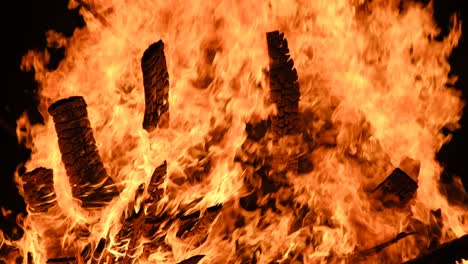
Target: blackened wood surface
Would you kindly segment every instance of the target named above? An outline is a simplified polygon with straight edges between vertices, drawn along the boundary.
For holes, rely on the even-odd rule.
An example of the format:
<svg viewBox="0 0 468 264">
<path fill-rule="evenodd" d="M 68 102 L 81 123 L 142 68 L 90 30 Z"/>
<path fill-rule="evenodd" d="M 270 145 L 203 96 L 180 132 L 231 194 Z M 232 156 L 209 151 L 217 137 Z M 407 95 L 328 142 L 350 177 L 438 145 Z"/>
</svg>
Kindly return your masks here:
<svg viewBox="0 0 468 264">
<path fill-rule="evenodd" d="M 197 256 L 193 256 L 187 259 L 177 263 L 178 264 L 195 264 L 200 263 L 198 262 L 206 256 L 204 255 L 195 255 Z"/>
<path fill-rule="evenodd" d="M 77 263 L 77 261 L 76 257 L 64 257 L 60 258 L 56 258 L 48 259 L 46 263 L 52 263 L 69 264 L 73 264 Z"/>
<path fill-rule="evenodd" d="M 161 232 L 162 224 L 168 219 L 168 214 L 162 212 L 158 212 L 157 207 L 159 200 L 162 198 L 164 191 L 161 185 L 167 172 L 167 162 L 165 161 L 161 165 L 157 167 L 154 171 L 147 189 L 148 195 L 144 202 L 145 211 L 143 227 L 142 226 L 144 236 L 148 241 L 144 246 L 144 250 L 146 253 L 151 252 L 157 248 L 164 245 L 165 232 Z"/>
<path fill-rule="evenodd" d="M 374 191 L 374 195 L 386 206 L 404 206 L 414 195 L 418 187 L 418 185 L 412 178 L 399 168 L 396 168 L 383 182 L 378 185 Z"/>
<path fill-rule="evenodd" d="M 138 249 L 138 242 L 142 234 L 145 217 L 144 219 L 141 209 L 138 213 L 132 210 L 130 216 L 124 219 L 120 230 L 117 235 L 116 240 L 116 251 L 120 252 L 123 256 L 123 258 L 116 262 L 124 264 L 134 263 L 135 258 L 139 256 L 136 252 Z"/>
<path fill-rule="evenodd" d="M 153 217 L 156 210 L 156 206 L 159 201 L 162 197 L 165 191 L 161 188 L 161 184 L 163 183 L 165 176 L 167 172 L 167 163 L 165 160 L 161 165 L 156 168 L 155 169 L 149 183 L 147 190 L 148 194 L 148 198 L 143 202 L 146 207 L 146 211 L 149 218 Z"/>
<path fill-rule="evenodd" d="M 25 201 L 30 211 L 34 213 L 44 213 L 57 204 L 56 201 L 56 196 L 53 183 L 53 170 L 41 167 L 39 167 L 30 172 L 26 173 L 21 177 L 24 183 L 23 185 L 24 195 Z"/>
<path fill-rule="evenodd" d="M 197 247 L 204 243 L 208 236 L 209 230 L 211 226 L 217 217 L 220 213 L 222 209 L 222 205 L 218 205 L 208 208 L 206 211 L 201 217 L 199 211 L 189 216 L 184 217 L 177 233 L 175 235 L 185 241 L 189 241 L 190 244 Z"/>
<path fill-rule="evenodd" d="M 405 262 L 405 264 L 445 264 L 452 263 L 454 264 L 462 259 L 468 260 L 468 234 L 461 237 L 441 245 L 441 246 L 425 255 L 415 259 Z"/>
<path fill-rule="evenodd" d="M 147 50 L 145 51 L 141 60 L 141 64 L 143 75 L 145 98 L 145 111 L 144 115 L 143 128 L 149 132 L 153 130 L 157 127 L 164 127 L 168 126 L 169 118 L 169 104 L 168 100 L 169 84 L 169 78 L 164 51 L 164 44 L 162 40 L 159 41 L 149 46 Z"/>
<path fill-rule="evenodd" d="M 56 101 L 47 109 L 52 116 L 54 121 L 58 139 L 59 148 L 61 152 L 63 161 L 72 189 L 73 196 L 81 201 L 84 208 L 98 208 L 103 206 L 119 194 L 113 180 L 108 175 L 101 161 L 88 117 L 86 101 L 80 95 L 67 98 Z"/>
<path fill-rule="evenodd" d="M 277 115 L 271 118 L 272 131 L 278 138 L 286 135 L 293 135 L 301 133 L 298 110 L 300 91 L 297 72 L 294 66 L 293 60 L 290 58 L 287 40 L 284 38 L 284 34 L 277 31 L 267 33 L 268 52 L 270 59 L 269 65 L 270 69 L 270 93 L 272 100 L 276 105 L 278 110 Z"/>
</svg>

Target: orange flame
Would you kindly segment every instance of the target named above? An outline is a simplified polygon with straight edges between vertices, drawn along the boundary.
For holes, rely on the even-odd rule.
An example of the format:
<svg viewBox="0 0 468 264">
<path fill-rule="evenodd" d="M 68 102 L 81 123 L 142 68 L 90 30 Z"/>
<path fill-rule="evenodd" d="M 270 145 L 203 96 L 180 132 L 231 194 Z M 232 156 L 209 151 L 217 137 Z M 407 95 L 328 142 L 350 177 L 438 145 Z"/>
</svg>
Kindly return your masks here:
<svg viewBox="0 0 468 264">
<path fill-rule="evenodd" d="M 90 242 L 97 244 L 102 237 L 110 237 L 111 242 L 106 246 L 112 254 L 119 255 L 112 248 L 121 225 L 120 218 L 140 185 L 148 182 L 155 167 L 167 160 L 168 175 L 164 182 L 165 196 L 159 205 L 175 212 L 196 200 L 189 212 L 204 211 L 215 204 L 223 204 L 223 209 L 208 230 L 207 239 L 199 246 L 177 237 L 178 221 L 168 228 L 165 241 L 173 250 L 157 249 L 139 262 L 175 263 L 197 254 L 205 254 L 204 263 L 246 263 L 245 256 L 255 257 L 257 263 L 295 263 L 345 262 L 355 253 L 384 241 L 411 227 L 422 232 L 419 223 L 430 224 L 433 218 L 432 210 L 441 209 L 443 232 L 438 242 L 444 242 L 468 232 L 468 211 L 451 205 L 438 191 L 437 182 L 442 169 L 434 155 L 449 139 L 440 132 L 443 126 L 458 123 L 463 105 L 459 94 L 446 86 L 454 83 L 447 59 L 461 34 L 461 23 L 455 17 L 449 35 L 441 41 L 434 40 L 439 31 L 432 18 L 432 5 L 409 4 L 400 11 L 397 0 L 362 1 L 348 0 L 324 1 L 206 1 L 96 0 L 89 3 L 95 15 L 84 8 L 80 9 L 87 26 L 68 39 L 52 31 L 46 36 L 49 46 L 66 46 L 66 55 L 56 71 L 47 71 L 48 53 L 31 51 L 24 56 L 23 68 L 34 69 L 41 88 L 41 110 L 46 119 L 45 125 L 31 127 L 34 147 L 31 160 L 27 164 L 28 171 L 40 166 L 52 168 L 59 209 L 44 216 L 29 215 L 24 221 L 25 235 L 17 245 L 24 256 L 30 252 L 35 263 L 45 263 L 57 245 L 73 253 Z M 235 162 L 236 154 L 246 139 L 245 123 L 252 118 L 265 119 L 276 110 L 270 103 L 267 75 L 269 60 L 264 33 L 277 29 L 285 32 L 298 74 L 301 88 L 300 112 L 311 113 L 306 129 L 314 132 L 314 142 L 326 142 L 334 147 L 318 147 L 306 154 L 313 162 L 313 170 L 302 175 L 289 175 L 289 193 L 280 194 L 295 203 L 309 208 L 297 230 L 289 229 L 302 208 L 283 208 L 280 214 L 270 211 L 241 211 L 237 199 L 247 194 L 243 181 L 251 173 Z M 124 187 L 119 197 L 100 212 L 85 212 L 73 199 L 58 147 L 54 126 L 45 109 L 55 100 L 74 95 L 84 96 L 101 157 L 110 175 Z M 144 110 L 144 96 L 140 60 L 145 49 L 159 38 L 164 40 L 170 83 L 169 105 L 171 118 L 169 127 L 148 133 L 141 128 Z M 418 191 L 408 210 L 374 208 L 365 192 L 374 187 L 407 157 L 419 162 Z M 385 253 L 390 263 L 416 257 L 424 241 L 408 238 L 390 247 Z M 204 165 L 210 162 L 210 168 L 197 183 L 191 182 L 186 172 Z M 207 134 L 225 132 L 221 141 L 206 148 Z M 253 151 L 260 154 L 266 150 L 252 144 Z M 80 230 L 91 233 L 84 239 L 79 237 Z M 46 237 L 60 237 L 60 241 L 52 241 Z"/>
</svg>

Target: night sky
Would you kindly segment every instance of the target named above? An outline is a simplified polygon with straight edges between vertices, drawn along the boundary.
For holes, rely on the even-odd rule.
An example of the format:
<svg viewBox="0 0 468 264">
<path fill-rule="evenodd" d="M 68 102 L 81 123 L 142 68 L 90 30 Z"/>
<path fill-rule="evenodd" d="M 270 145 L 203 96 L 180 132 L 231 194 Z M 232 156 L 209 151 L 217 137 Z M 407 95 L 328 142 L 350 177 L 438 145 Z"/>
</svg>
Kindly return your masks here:
<svg viewBox="0 0 468 264">
<path fill-rule="evenodd" d="M 0 7 L 3 12 L 1 17 L 2 21 L 2 51 L 1 62 L 3 63 L 0 105 L 0 207 L 16 212 L 8 217 L 3 217 L 0 213 L 0 229 L 4 230 L 7 236 L 12 236 L 15 224 L 15 214 L 25 210 L 22 198 L 18 193 L 13 180 L 13 173 L 17 166 L 29 158 L 29 151 L 18 144 L 16 138 L 16 120 L 22 113 L 26 111 L 34 123 L 43 121 L 36 108 L 37 96 L 37 85 L 34 81 L 32 73 L 21 72 L 20 65 L 22 55 L 31 49 L 45 49 L 45 34 L 47 30 L 53 29 L 71 37 L 75 28 L 84 26 L 84 22 L 76 10 L 67 10 L 67 0 L 28 0 L 26 1 L 4 1 Z M 463 30 L 463 35 L 460 43 L 450 59 L 453 71 L 460 78 L 455 87 L 462 91 L 465 101 L 468 97 L 468 9 L 463 5 L 468 5 L 467 0 L 436 0 L 435 5 L 435 17 L 442 29 L 442 36 L 446 34 L 450 15 L 458 12 L 462 21 L 466 21 Z M 468 109 L 465 113 L 461 122 L 462 128 L 454 133 L 453 140 L 440 151 L 438 158 L 445 167 L 446 172 L 442 180 L 449 183 L 454 175 L 461 175 L 465 186 L 468 190 L 468 156 Z M 50 50 L 52 57 L 52 61 L 49 67 L 54 70 L 64 53 L 63 50 Z M 20 232 L 13 236 L 19 237 Z"/>
</svg>

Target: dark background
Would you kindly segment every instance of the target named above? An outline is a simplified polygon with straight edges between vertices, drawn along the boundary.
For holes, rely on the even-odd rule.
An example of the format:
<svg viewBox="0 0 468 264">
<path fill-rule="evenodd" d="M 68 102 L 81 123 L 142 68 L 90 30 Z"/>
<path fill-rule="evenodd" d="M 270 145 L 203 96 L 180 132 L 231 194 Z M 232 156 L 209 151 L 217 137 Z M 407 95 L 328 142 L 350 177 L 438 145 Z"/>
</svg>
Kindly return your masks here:
<svg viewBox="0 0 468 264">
<path fill-rule="evenodd" d="M 18 192 L 13 180 L 13 174 L 17 166 L 29 158 L 29 152 L 25 147 L 18 145 L 16 137 L 16 120 L 22 113 L 26 111 L 34 123 L 43 121 L 36 108 L 37 100 L 37 85 L 34 81 L 33 74 L 20 71 L 21 56 L 31 49 L 38 49 L 42 50 L 46 47 L 45 34 L 47 30 L 53 29 L 71 37 L 75 28 L 84 26 L 84 22 L 76 10 L 71 11 L 67 9 L 68 0 L 28 0 L 26 1 L 5 1 L 0 7 L 3 12 L 1 18 L 2 49 L 0 61 L 5 64 L 1 71 L 4 75 L 2 78 L 0 94 L 0 207 L 15 212 L 7 216 L 0 215 L 0 227 L 8 237 L 18 238 L 22 232 L 16 227 L 15 218 L 18 213 L 25 211 L 24 201 Z M 461 176 L 464 186 L 468 191 L 468 175 L 466 163 L 468 163 L 468 109 L 465 110 L 461 123 L 463 128 L 454 132 L 453 140 L 439 152 L 438 159 L 445 166 L 445 171 L 442 181 L 449 184 L 455 175 Z M 459 76 L 456 88 L 462 91 L 464 100 L 468 99 L 468 42 L 468 24 L 463 29 L 463 35 L 460 43 L 453 53 L 450 59 L 453 73 Z M 468 22 L 466 0 L 435 0 L 435 8 L 434 17 L 442 29 L 441 38 L 447 34 L 450 23 L 450 15 L 457 13 L 462 21 Z M 52 59 L 49 67 L 54 70 L 64 53 L 64 49 L 51 49 Z"/>
</svg>

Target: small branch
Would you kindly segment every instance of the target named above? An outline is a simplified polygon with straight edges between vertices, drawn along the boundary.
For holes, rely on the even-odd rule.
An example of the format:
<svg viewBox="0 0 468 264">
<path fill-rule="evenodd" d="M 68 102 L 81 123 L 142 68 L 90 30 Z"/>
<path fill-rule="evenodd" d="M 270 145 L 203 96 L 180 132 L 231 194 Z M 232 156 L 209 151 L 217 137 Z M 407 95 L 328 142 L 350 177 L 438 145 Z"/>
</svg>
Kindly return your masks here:
<svg viewBox="0 0 468 264">
<path fill-rule="evenodd" d="M 377 245 L 373 247 L 359 252 L 355 254 L 352 258 L 353 259 L 358 259 L 367 257 L 378 253 L 387 247 L 398 242 L 399 241 L 409 236 L 414 235 L 417 233 L 415 232 L 401 232 L 395 237 L 387 241 Z"/>
</svg>

